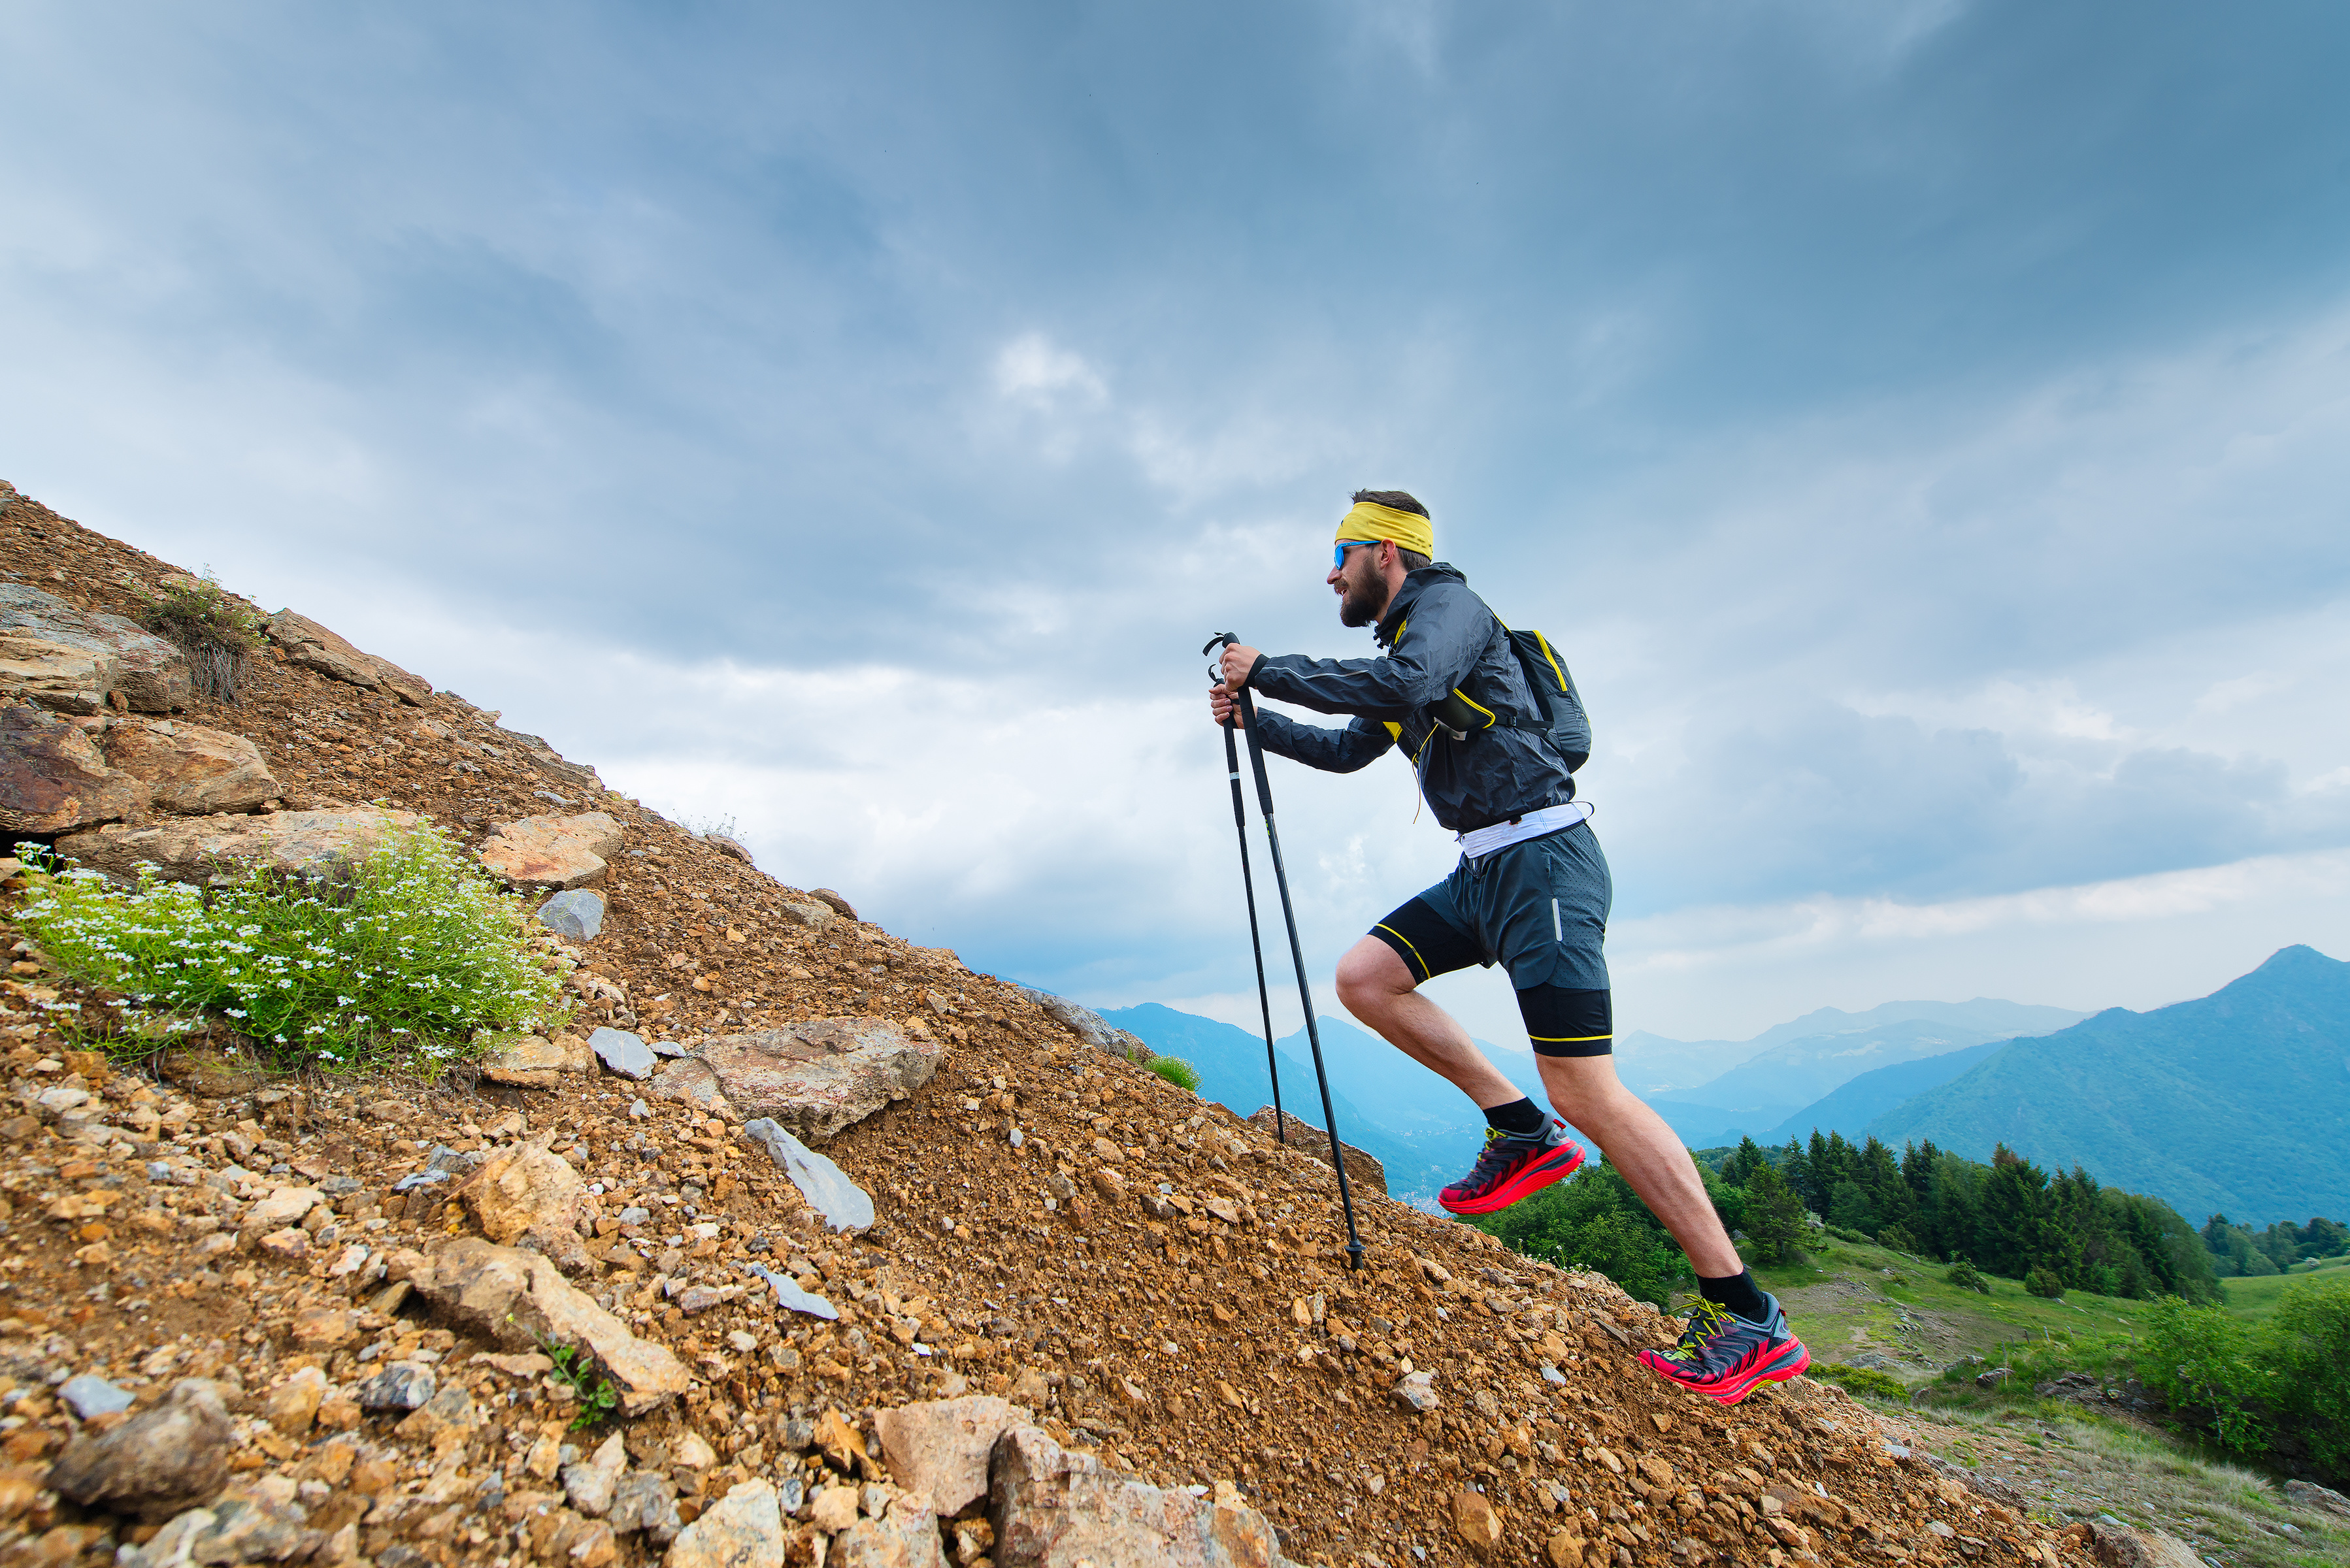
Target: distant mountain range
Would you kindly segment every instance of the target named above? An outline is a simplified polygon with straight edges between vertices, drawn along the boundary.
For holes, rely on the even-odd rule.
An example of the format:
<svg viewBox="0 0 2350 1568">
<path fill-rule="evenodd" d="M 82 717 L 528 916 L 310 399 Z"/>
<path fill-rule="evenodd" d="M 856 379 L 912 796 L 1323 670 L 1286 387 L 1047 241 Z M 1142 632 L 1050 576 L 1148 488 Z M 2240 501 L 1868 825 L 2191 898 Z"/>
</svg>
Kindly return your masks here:
<svg viewBox="0 0 2350 1568">
<path fill-rule="evenodd" d="M 1682 1042 L 1635 1032 L 1622 1038 L 1617 1071 L 1692 1148 L 1714 1147 L 1749 1135 L 1773 1146 L 1828 1130 L 1893 1144 L 1925 1138 L 1969 1158 L 1987 1159 L 2001 1142 L 2050 1168 L 2082 1165 L 2101 1182 L 2159 1197 L 2196 1221 L 2215 1211 L 2259 1223 L 2350 1210 L 2350 966 L 2296 946 L 2210 997 L 2139 1015 L 2118 1008 L 2095 1015 L 2002 1001 L 1891 1002 L 1859 1013 L 1823 1008 L 1742 1042 Z M 1483 1135 L 1482 1116 L 1450 1085 L 1349 1021 L 1319 1020 L 1341 1137 L 1382 1160 L 1392 1193 L 1426 1199 L 1471 1164 Z M 1105 1019 L 1199 1068 L 1206 1096 L 1246 1116 L 1271 1100 L 1263 1037 L 1219 1022 L 1150 1004 L 1104 1012 Z M 1284 1108 L 1318 1125 L 1324 1120 L 1303 1031 L 1277 1042 Z M 1480 1043 L 1497 1067 L 1541 1103 L 1546 1103 L 1532 1055 Z"/>
<path fill-rule="evenodd" d="M 2295 945 L 2208 997 L 2142 1013 L 2115 1008 L 2043 1038 L 2020 1041 L 1875 1117 L 1864 1129 L 1891 1144 L 1925 1137 L 1962 1155 L 1981 1159 L 2000 1142 L 2048 1167 L 2083 1166 L 2100 1181 L 2157 1196 L 2196 1223 L 2215 1211 L 2258 1224 L 2350 1211 L 2350 965 Z"/>
</svg>

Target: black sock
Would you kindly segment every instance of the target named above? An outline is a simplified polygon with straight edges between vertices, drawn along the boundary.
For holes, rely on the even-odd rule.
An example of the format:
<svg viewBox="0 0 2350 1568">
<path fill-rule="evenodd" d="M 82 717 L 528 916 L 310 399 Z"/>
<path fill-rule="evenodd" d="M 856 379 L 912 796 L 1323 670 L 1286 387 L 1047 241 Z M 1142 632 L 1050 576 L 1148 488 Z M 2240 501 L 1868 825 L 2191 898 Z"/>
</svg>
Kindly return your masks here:
<svg viewBox="0 0 2350 1568">
<path fill-rule="evenodd" d="M 1541 1136 L 1547 1125 L 1547 1118 L 1530 1097 L 1522 1097 L 1516 1101 L 1485 1109 L 1484 1113 L 1490 1127 L 1512 1137 L 1532 1138 Z"/>
<path fill-rule="evenodd" d="M 1754 1282 L 1750 1270 L 1742 1270 L 1738 1275 L 1721 1278 L 1700 1277 L 1698 1282 L 1702 1297 L 1751 1322 L 1762 1323 L 1768 1315 L 1768 1303 Z"/>
</svg>

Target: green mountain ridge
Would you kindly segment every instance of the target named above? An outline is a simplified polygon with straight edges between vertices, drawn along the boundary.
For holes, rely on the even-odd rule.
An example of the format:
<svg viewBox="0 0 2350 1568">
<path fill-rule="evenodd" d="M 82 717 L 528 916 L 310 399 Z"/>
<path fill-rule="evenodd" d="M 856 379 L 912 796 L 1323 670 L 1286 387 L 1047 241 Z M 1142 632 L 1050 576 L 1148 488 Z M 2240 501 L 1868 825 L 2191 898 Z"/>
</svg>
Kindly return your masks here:
<svg viewBox="0 0 2350 1568">
<path fill-rule="evenodd" d="M 2304 946 L 2293 946 L 2210 996 L 2141 1013 L 2113 1008 L 2050 1035 L 2015 1041 L 1983 1063 L 1877 1117 L 1862 1130 L 1895 1147 L 1923 1139 L 1973 1158 L 1987 1159 L 1999 1144 L 2051 1168 L 2083 1166 L 2102 1182 L 2158 1197 L 2190 1218 L 2220 1212 L 2258 1223 L 2350 1211 L 2350 966 Z"/>
</svg>

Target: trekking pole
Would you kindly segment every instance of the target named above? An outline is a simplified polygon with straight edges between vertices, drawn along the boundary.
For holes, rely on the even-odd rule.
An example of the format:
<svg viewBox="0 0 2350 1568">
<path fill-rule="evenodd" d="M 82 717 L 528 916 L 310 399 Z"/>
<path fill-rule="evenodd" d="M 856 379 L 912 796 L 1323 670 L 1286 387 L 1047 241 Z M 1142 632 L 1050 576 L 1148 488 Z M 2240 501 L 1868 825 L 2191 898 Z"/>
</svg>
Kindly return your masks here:
<svg viewBox="0 0 2350 1568">
<path fill-rule="evenodd" d="M 1361 1270 L 1365 1251 L 1359 1240 L 1335 1114 L 1303 952 L 1279 842 L 1253 695 L 1244 685 L 1236 694 L 1260 803 L 1297 978 L 1311 1052 L 1330 1142 L 1331 1160 L 1336 1179 L 1348 1235 L 1348 1269 Z M 1233 634 L 1221 634 L 1207 644 L 1210 649 L 1237 641 Z"/>
<path fill-rule="evenodd" d="M 1286 1146 L 1285 1116 L 1282 1106 L 1277 1064 L 1269 1011 L 1269 992 L 1264 968 L 1258 916 L 1253 896 L 1253 877 L 1245 826 L 1245 812 L 1235 738 L 1236 722 L 1229 713 L 1222 728 L 1237 835 L 1239 839 L 1249 917 L 1274 1104 L 1277 1141 Z M 1220 645 L 1213 639 L 1201 649 L 1203 655 Z M 1237 640 L 1233 634 L 1219 634 L 1222 640 Z"/>
</svg>

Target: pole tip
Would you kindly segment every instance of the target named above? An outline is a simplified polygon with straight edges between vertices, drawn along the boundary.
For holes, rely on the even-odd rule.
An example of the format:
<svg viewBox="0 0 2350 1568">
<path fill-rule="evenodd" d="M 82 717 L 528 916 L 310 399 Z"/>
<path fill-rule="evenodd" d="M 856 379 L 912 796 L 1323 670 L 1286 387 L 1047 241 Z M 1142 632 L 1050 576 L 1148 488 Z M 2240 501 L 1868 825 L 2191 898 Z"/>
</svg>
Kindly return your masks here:
<svg viewBox="0 0 2350 1568">
<path fill-rule="evenodd" d="M 1348 1246 L 1349 1268 L 1350 1272 L 1358 1272 L 1364 1267 L 1365 1251 L 1359 1241 L 1351 1241 Z"/>
</svg>

